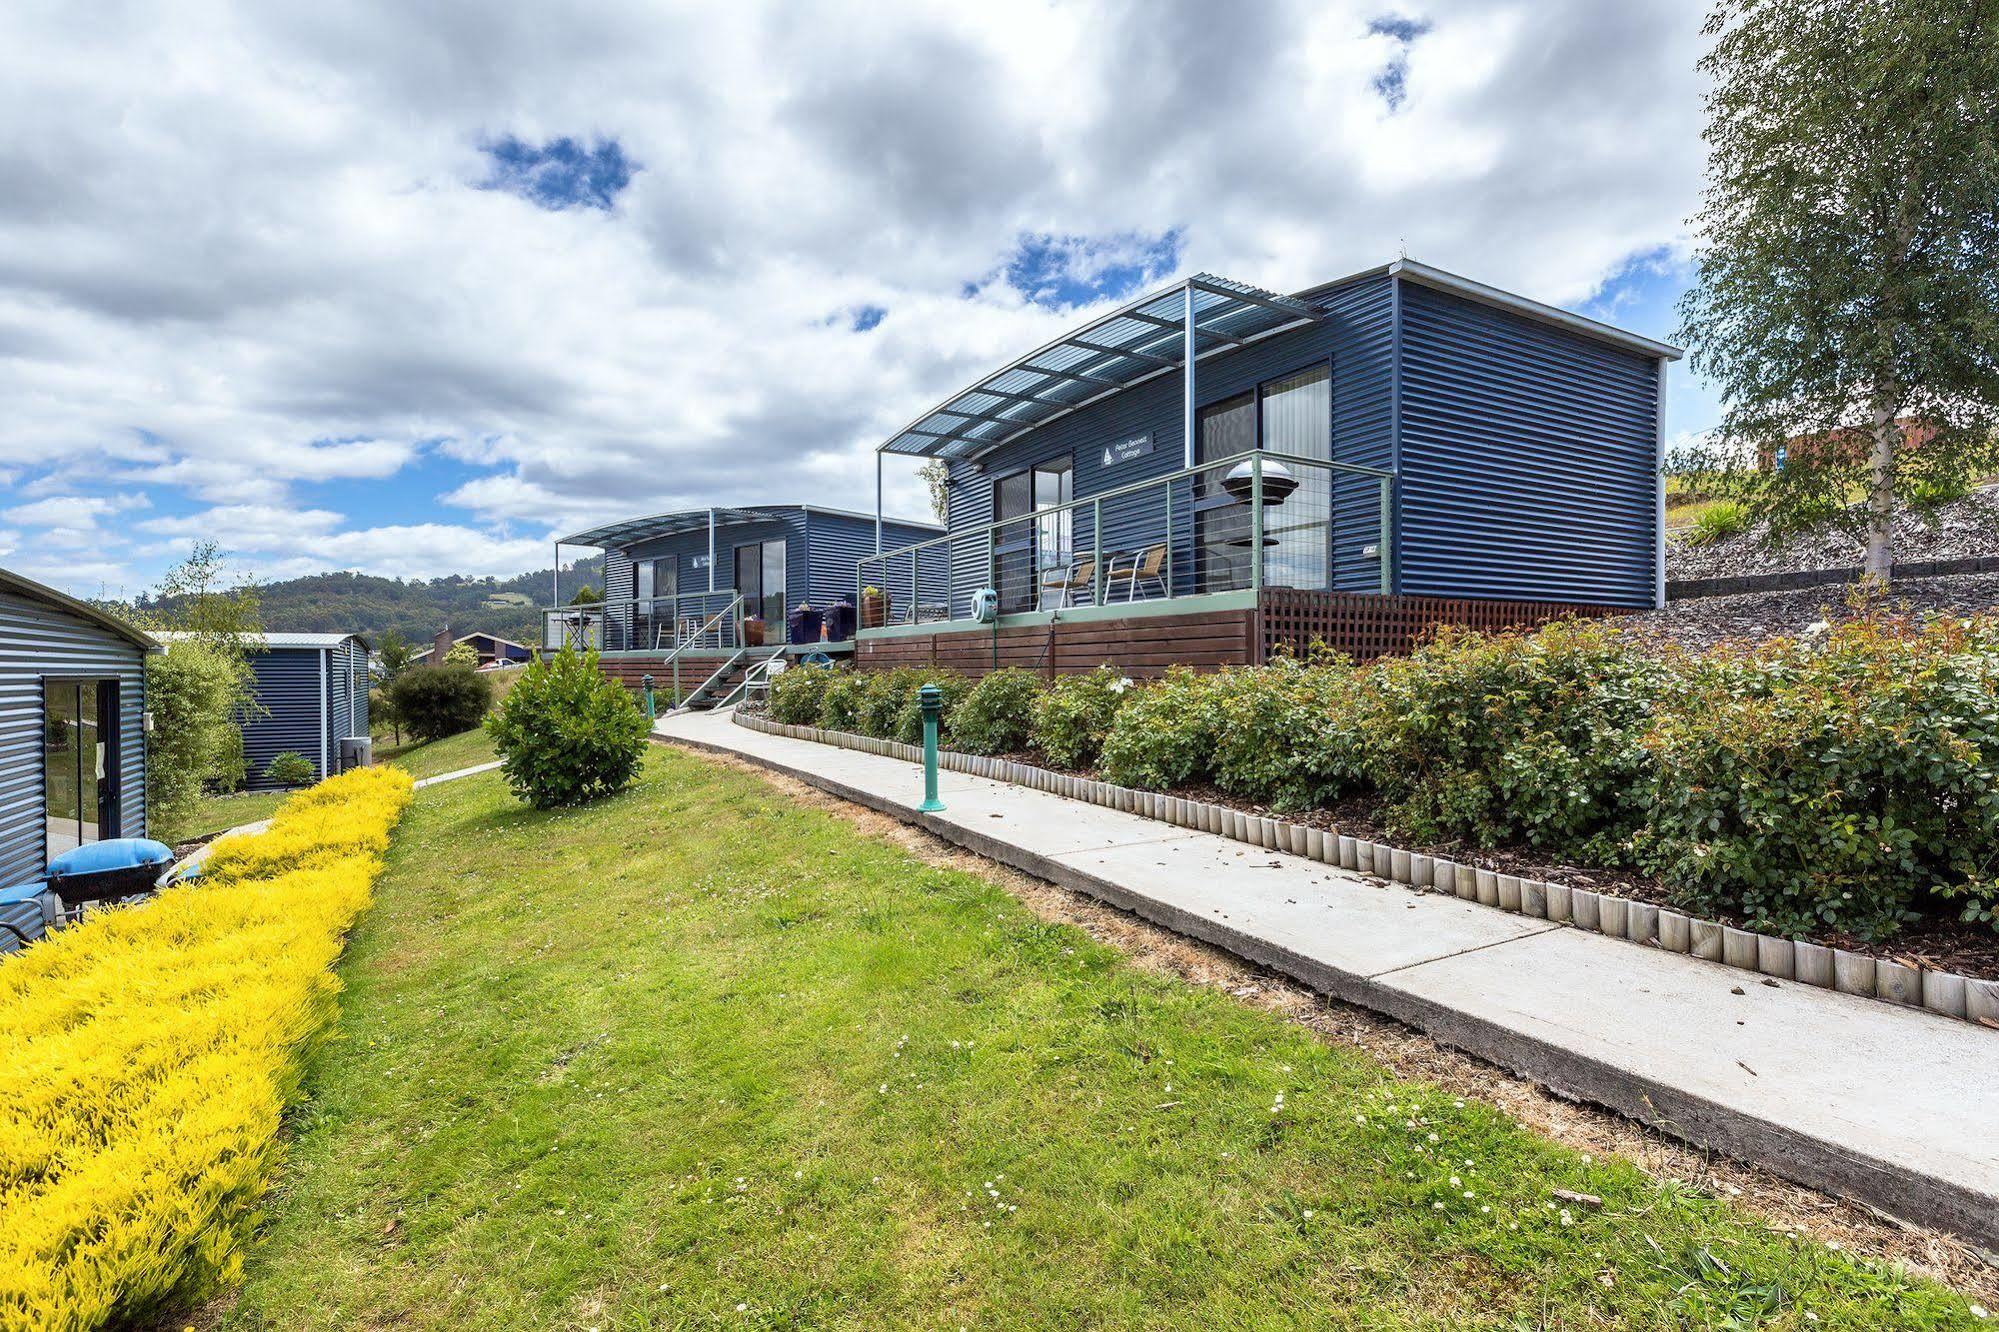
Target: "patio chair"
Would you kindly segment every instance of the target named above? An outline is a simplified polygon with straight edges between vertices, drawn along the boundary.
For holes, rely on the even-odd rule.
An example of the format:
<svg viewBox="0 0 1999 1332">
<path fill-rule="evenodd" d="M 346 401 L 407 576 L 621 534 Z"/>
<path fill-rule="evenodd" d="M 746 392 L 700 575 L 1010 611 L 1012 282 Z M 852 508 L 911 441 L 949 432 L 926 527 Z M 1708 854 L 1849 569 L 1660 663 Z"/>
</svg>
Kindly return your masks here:
<svg viewBox="0 0 1999 1332">
<path fill-rule="evenodd" d="M 1127 604 L 1137 599 L 1142 589 L 1147 599 L 1169 595 L 1164 573 L 1167 548 L 1163 542 L 1136 551 L 1113 556 L 1107 565 L 1105 602 L 1114 599 L 1121 583 L 1124 591 L 1123 599 Z"/>
<path fill-rule="evenodd" d="M 1086 557 L 1072 560 L 1064 570 L 1054 571 L 1044 575 L 1037 609 L 1060 610 L 1079 604 L 1079 597 L 1094 595 L 1096 560 Z M 1051 594 L 1055 600 L 1053 605 L 1048 604 Z"/>
</svg>

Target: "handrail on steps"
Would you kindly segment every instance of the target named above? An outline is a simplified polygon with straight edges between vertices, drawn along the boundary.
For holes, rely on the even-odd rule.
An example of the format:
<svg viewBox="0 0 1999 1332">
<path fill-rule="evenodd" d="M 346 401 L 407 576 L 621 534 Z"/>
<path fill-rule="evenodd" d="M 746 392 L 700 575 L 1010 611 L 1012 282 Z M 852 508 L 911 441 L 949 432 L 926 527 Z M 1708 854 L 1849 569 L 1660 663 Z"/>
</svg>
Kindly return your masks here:
<svg viewBox="0 0 1999 1332">
<path fill-rule="evenodd" d="M 682 653 L 699 642 L 722 621 L 733 613 L 740 611 L 744 599 L 739 590 L 733 598 L 704 623 L 695 633 L 679 642 L 662 663 L 663 668 L 671 667 L 673 686 L 673 706 L 679 708 L 683 702 L 680 687 L 679 658 Z M 742 651 L 740 631 L 736 636 L 738 655 Z M 716 645 L 720 646 L 719 634 Z"/>
</svg>

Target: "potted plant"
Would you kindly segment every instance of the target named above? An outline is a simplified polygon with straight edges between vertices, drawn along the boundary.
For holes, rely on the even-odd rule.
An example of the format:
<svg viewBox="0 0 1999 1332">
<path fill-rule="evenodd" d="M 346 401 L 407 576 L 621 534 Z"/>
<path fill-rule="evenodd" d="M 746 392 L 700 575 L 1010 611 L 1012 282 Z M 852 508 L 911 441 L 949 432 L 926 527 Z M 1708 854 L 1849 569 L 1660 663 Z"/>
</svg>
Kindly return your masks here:
<svg viewBox="0 0 1999 1332">
<path fill-rule="evenodd" d="M 889 604 L 887 596 L 881 588 L 871 585 L 863 588 L 860 609 L 860 624 L 862 628 L 879 628 L 888 624 Z"/>
<path fill-rule="evenodd" d="M 751 615 L 744 618 L 741 623 L 741 630 L 744 645 L 748 647 L 763 646 L 765 639 L 765 622 L 760 616 Z"/>
</svg>

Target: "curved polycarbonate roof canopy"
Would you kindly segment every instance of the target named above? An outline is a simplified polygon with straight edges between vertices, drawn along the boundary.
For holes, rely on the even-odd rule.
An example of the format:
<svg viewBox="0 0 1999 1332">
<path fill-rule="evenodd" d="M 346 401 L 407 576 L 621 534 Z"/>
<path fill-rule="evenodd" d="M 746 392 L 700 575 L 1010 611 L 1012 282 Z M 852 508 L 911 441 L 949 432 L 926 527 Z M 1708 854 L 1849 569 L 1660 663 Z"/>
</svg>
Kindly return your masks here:
<svg viewBox="0 0 1999 1332">
<path fill-rule="evenodd" d="M 1204 273 L 1139 299 L 1079 327 L 977 382 L 910 424 L 879 447 L 880 452 L 929 457 L 957 458 L 974 455 L 1093 401 L 1185 363 L 1190 301 L 1196 356 L 1241 345 L 1320 317 L 1322 312 L 1309 303 Z"/>
</svg>

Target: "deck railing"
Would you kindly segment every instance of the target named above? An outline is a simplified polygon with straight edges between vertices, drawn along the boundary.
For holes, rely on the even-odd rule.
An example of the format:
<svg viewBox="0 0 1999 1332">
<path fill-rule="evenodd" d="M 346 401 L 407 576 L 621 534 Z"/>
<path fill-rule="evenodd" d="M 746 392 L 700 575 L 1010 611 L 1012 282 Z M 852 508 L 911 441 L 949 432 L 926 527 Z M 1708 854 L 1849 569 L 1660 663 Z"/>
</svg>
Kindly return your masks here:
<svg viewBox="0 0 1999 1332">
<path fill-rule="evenodd" d="M 566 646 L 596 651 L 672 650 L 732 650 L 742 645 L 742 599 L 733 587 L 716 590 L 547 608 L 543 612 L 544 626 L 543 647 L 551 650 Z"/>
<path fill-rule="evenodd" d="M 1001 614 L 1152 602 L 1273 587 L 1389 592 L 1393 586 L 1393 473 L 1367 466 L 1257 450 L 1189 468 L 1021 516 L 978 525 L 858 561 L 855 587 L 862 628 L 970 619 L 977 589 L 996 591 Z"/>
</svg>

